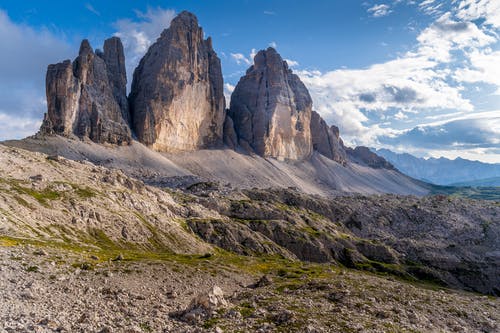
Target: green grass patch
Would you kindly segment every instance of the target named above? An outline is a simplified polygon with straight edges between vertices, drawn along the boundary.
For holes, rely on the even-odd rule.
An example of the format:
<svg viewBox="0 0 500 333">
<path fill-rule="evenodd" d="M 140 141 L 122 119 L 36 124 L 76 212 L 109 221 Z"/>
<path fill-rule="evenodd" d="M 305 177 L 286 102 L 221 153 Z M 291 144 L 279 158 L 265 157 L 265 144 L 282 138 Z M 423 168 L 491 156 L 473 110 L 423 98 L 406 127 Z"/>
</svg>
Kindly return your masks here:
<svg viewBox="0 0 500 333">
<path fill-rule="evenodd" d="M 29 272 L 39 272 L 39 267 L 37 266 L 30 266 L 26 268 L 26 271 Z"/>
</svg>

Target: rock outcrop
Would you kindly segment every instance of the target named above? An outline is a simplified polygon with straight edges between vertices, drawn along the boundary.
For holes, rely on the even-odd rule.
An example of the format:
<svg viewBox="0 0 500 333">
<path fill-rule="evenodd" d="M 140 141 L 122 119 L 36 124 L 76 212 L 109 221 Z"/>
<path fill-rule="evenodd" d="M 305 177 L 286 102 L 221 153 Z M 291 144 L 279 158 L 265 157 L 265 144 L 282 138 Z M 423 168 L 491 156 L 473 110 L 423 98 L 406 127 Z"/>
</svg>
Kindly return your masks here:
<svg viewBox="0 0 500 333">
<path fill-rule="evenodd" d="M 246 75 L 241 78 L 232 94 L 229 113 L 233 121 L 239 144 L 243 147 L 249 146 L 257 155 L 282 159 L 302 160 L 310 156 L 312 151 L 312 144 L 310 126 L 312 107 L 312 100 L 306 88 L 297 75 L 293 74 L 287 64 L 272 47 L 259 52 L 255 57 L 254 64 L 247 70 Z"/>
<path fill-rule="evenodd" d="M 223 81 L 220 61 L 212 47 L 211 38 L 205 39 L 196 17 L 185 10 L 172 20 L 170 27 L 163 31 L 159 39 L 151 46 L 135 71 L 129 99 L 130 103 L 133 127 L 139 141 L 158 151 L 174 152 L 179 151 L 189 151 L 222 145 L 225 114 L 225 99 L 223 93 Z"/>
<path fill-rule="evenodd" d="M 343 143 L 339 136 L 339 131 L 338 127 L 334 126 L 329 127 L 317 112 L 313 111 L 311 118 L 311 133 L 313 148 L 321 154 L 343 165 L 347 164 L 347 157 L 343 145 Z"/>
<path fill-rule="evenodd" d="M 395 169 L 394 166 L 382 157 L 378 155 L 373 152 L 367 147 L 359 146 L 353 149 L 351 148 L 346 148 L 346 151 L 351 160 L 355 162 L 360 162 L 372 168 L 379 169 L 387 169 L 391 170 Z"/>
<path fill-rule="evenodd" d="M 120 39 L 115 37 L 105 41 L 104 52 L 94 52 L 87 40 L 83 40 L 81 44 L 78 57 L 73 62 L 69 60 L 56 64 L 48 66 L 46 78 L 46 89 L 48 110 L 40 130 L 40 134 L 57 134 L 70 137 L 75 136 L 83 139 L 87 138 L 97 143 L 128 144 L 131 140 L 131 133 L 128 123 L 128 107 L 126 95 L 126 80 L 123 49 Z"/>
</svg>

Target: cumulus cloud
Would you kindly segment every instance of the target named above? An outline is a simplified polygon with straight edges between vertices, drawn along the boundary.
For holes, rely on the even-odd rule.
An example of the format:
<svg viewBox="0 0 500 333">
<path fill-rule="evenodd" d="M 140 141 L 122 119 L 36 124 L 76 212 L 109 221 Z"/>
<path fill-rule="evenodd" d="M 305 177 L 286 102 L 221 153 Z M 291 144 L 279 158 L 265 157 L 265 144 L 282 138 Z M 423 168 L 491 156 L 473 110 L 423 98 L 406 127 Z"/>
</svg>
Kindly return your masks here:
<svg viewBox="0 0 500 333">
<path fill-rule="evenodd" d="M 233 60 L 236 61 L 237 64 L 240 65 L 245 64 L 243 65 L 248 65 L 252 64 L 252 61 L 246 57 L 246 56 L 241 53 L 232 53 L 230 54 Z"/>
<path fill-rule="evenodd" d="M 229 83 L 225 83 L 224 86 L 224 94 L 226 101 L 226 107 L 229 107 L 230 103 L 231 95 L 233 92 L 235 88 L 235 86 Z"/>
<path fill-rule="evenodd" d="M 120 37 L 124 45 L 128 80 L 130 85 L 134 69 L 136 68 L 140 60 L 150 46 L 160 35 L 163 30 L 168 28 L 172 19 L 176 16 L 175 11 L 170 9 L 159 8 L 148 8 L 146 12 L 136 11 L 136 17 L 133 19 L 121 19 L 113 23 L 116 30 L 114 35 Z"/>
<path fill-rule="evenodd" d="M 475 110 L 474 102 L 469 97 L 465 97 L 463 83 L 481 82 L 495 85 L 500 93 L 500 74 L 497 66 L 500 53 L 490 49 L 498 42 L 498 34 L 490 28 L 496 22 L 495 13 L 491 13 L 491 2 L 487 1 L 472 1 L 479 9 L 469 5 L 442 14 L 430 25 L 419 33 L 414 47 L 397 58 L 361 69 L 341 69 L 324 72 L 309 70 L 301 70 L 297 72 L 310 91 L 314 103 L 314 107 L 328 122 L 338 124 L 347 142 L 352 144 L 379 145 L 383 137 L 386 144 L 395 144 L 398 140 L 416 146 L 426 138 L 433 137 L 430 134 L 423 136 L 419 128 L 409 129 L 404 136 L 400 129 L 396 129 L 395 124 L 410 123 L 423 119 L 427 115 L 438 114 L 448 110 L 454 113 L 474 114 Z M 442 142 L 450 144 L 444 137 L 453 138 L 446 130 L 456 129 L 467 121 L 457 121 L 458 123 L 439 128 Z M 428 0 L 419 4 L 421 8 L 437 5 L 434 1 Z M 466 20 L 465 17 L 476 19 L 482 17 L 488 25 Z M 474 123 L 477 128 L 487 123 L 483 120 L 479 120 Z M 482 131 L 498 138 L 500 134 Z"/>
<path fill-rule="evenodd" d="M 496 87 L 496 94 L 500 96 L 500 51 L 492 51 L 490 48 L 485 50 L 473 50 L 468 56 L 470 63 L 470 67 L 466 68 L 460 68 L 455 72 L 454 77 L 456 80 L 461 82 L 476 83 L 481 82 L 490 84 Z"/>
<path fill-rule="evenodd" d="M 289 59 L 284 59 L 287 63 L 289 67 L 295 67 L 299 66 L 299 63 L 296 61 Z"/>
<path fill-rule="evenodd" d="M 500 2 L 497 0 L 463 0 L 459 2 L 458 7 L 457 18 L 468 21 L 476 20 L 481 18 L 485 20 L 484 24 L 492 26 L 494 28 L 500 28 Z"/>
<path fill-rule="evenodd" d="M 62 38 L 63 34 L 55 33 L 44 27 L 36 30 L 26 25 L 13 22 L 5 11 L 0 10 L 0 40 L 2 40 L 2 51 L 0 55 L 0 98 L 0 140 L 23 137 L 35 133 L 46 110 L 45 97 L 45 72 L 48 64 L 71 58 L 73 54 L 72 47 Z"/>
<path fill-rule="evenodd" d="M 230 55 L 233 60 L 239 65 L 249 66 L 253 64 L 254 60 L 254 58 L 256 55 L 258 51 L 254 48 L 252 48 L 248 56 L 247 56 L 242 53 L 231 53 Z"/>
<path fill-rule="evenodd" d="M 392 11 L 390 10 L 390 6 L 386 4 L 377 4 L 373 6 L 369 8 L 368 8 L 367 12 L 376 18 L 383 17 L 389 15 Z"/>
</svg>

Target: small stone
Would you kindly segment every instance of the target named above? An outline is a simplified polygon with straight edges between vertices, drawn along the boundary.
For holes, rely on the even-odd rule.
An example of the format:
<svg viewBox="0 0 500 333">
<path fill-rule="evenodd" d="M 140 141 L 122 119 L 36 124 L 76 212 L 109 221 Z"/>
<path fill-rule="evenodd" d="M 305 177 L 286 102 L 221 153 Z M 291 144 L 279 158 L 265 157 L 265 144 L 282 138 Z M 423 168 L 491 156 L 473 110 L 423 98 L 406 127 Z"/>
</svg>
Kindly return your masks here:
<svg viewBox="0 0 500 333">
<path fill-rule="evenodd" d="M 119 261 L 124 260 L 124 258 L 122 254 L 121 253 L 115 258 L 111 260 L 114 261 Z"/>
<path fill-rule="evenodd" d="M 55 161 L 57 162 L 61 161 L 61 157 L 57 155 L 48 155 L 46 159 L 51 161 Z"/>
<path fill-rule="evenodd" d="M 47 252 L 46 251 L 42 249 L 39 249 L 35 251 L 34 250 L 33 254 L 41 256 L 46 256 L 47 254 Z"/>
<path fill-rule="evenodd" d="M 250 288 L 259 288 L 271 285 L 273 281 L 272 280 L 268 275 L 263 275 L 258 281 L 250 286 Z"/>
<path fill-rule="evenodd" d="M 278 324 L 276 325 L 281 325 L 289 322 L 293 320 L 294 316 L 294 315 L 291 311 L 285 310 L 284 310 L 275 315 L 273 318 L 274 323 Z"/>
<path fill-rule="evenodd" d="M 99 332 L 100 333 L 111 333 L 112 331 L 110 327 L 106 326 L 102 328 Z"/>
<path fill-rule="evenodd" d="M 43 180 L 43 176 L 40 174 L 32 176 L 29 177 L 32 182 L 39 182 Z"/>
</svg>

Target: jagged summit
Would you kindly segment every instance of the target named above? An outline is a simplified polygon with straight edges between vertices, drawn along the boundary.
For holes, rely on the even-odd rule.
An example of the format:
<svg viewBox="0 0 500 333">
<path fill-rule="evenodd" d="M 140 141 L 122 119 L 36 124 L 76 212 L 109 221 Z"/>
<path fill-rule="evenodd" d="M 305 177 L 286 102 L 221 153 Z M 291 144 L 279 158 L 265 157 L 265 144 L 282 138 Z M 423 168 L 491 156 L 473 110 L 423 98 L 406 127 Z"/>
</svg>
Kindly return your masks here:
<svg viewBox="0 0 500 333">
<path fill-rule="evenodd" d="M 40 134 L 57 134 L 69 137 L 75 136 L 84 139 L 89 139 L 97 143 L 128 144 L 131 139 L 131 134 L 128 124 L 128 106 L 125 91 L 126 80 L 123 48 L 120 40 L 116 37 L 106 40 L 103 53 L 95 54 L 87 39 L 82 41 L 78 56 L 73 62 L 69 60 L 56 64 L 48 66 L 46 78 L 46 89 L 48 110 L 40 130 Z"/>
<path fill-rule="evenodd" d="M 83 39 L 80 45 L 79 51 L 79 55 L 81 55 L 85 53 L 92 53 L 93 51 L 93 50 L 88 40 L 89 39 Z"/>
<path fill-rule="evenodd" d="M 197 17 L 192 13 L 188 11 L 182 11 L 171 21 L 169 29 L 178 29 L 179 27 L 184 30 L 195 30 L 199 28 L 199 25 Z M 163 35 L 168 29 L 166 29 L 162 32 L 162 37 Z"/>
<path fill-rule="evenodd" d="M 260 156 L 299 160 L 308 158 L 312 152 L 312 146 L 310 130 L 310 123 L 312 108 L 312 100 L 306 88 L 297 75 L 293 74 L 286 63 L 274 48 L 269 48 L 258 52 L 254 59 L 254 64 L 247 70 L 246 75 L 241 78 L 232 94 L 229 115 L 233 122 L 238 141 L 241 146 L 250 148 Z"/>
<path fill-rule="evenodd" d="M 205 148 L 222 146 L 223 127 L 225 112 L 225 99 L 223 93 L 223 81 L 220 61 L 212 47 L 211 39 L 204 39 L 202 28 L 198 24 L 196 16 L 185 11 L 175 17 L 168 29 L 164 30 L 159 39 L 151 46 L 135 71 L 129 98 L 131 110 L 133 128 L 139 141 L 158 151 L 190 151 Z"/>
</svg>

